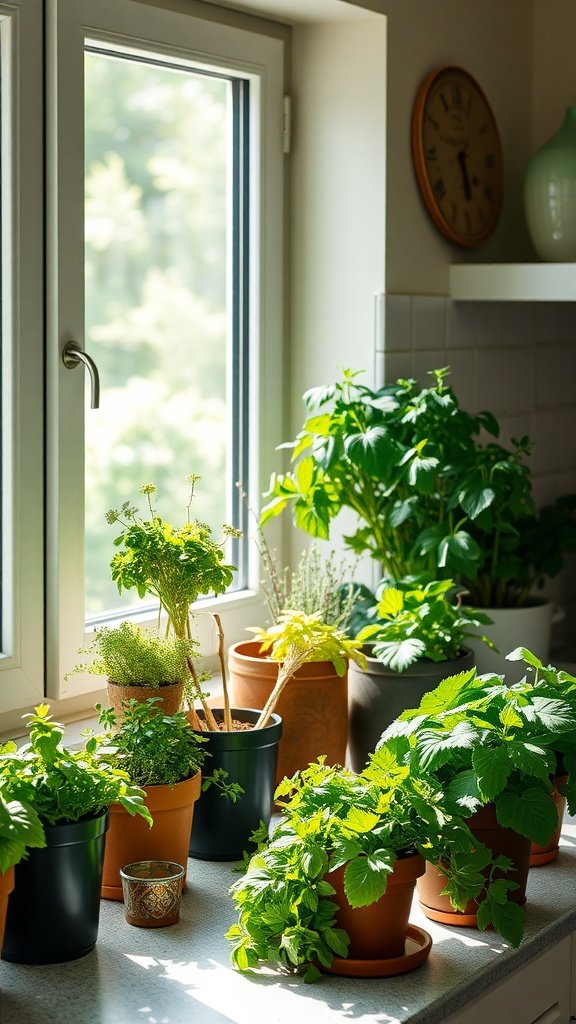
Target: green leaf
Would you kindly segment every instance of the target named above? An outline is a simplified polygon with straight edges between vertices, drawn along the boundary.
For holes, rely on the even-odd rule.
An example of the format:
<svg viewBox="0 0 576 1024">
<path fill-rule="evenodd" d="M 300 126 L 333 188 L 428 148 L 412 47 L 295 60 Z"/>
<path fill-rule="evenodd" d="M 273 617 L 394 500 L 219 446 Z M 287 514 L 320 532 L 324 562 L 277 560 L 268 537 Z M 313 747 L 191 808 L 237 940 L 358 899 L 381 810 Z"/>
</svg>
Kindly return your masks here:
<svg viewBox="0 0 576 1024">
<path fill-rule="evenodd" d="M 382 641 L 374 644 L 373 655 L 383 664 L 401 673 L 425 653 L 426 647 L 423 641 L 416 638 L 410 638 L 405 640 L 391 641 Z"/>
<path fill-rule="evenodd" d="M 330 927 L 323 930 L 322 934 L 329 947 L 340 957 L 347 957 L 350 940 L 345 930 Z"/>
<path fill-rule="evenodd" d="M 519 712 L 529 721 L 537 721 L 547 730 L 553 733 L 558 733 L 576 727 L 576 719 L 571 707 L 566 701 L 539 696 L 532 696 L 530 704 L 518 707 Z"/>
<path fill-rule="evenodd" d="M 379 426 L 372 426 L 363 433 L 351 434 L 345 439 L 345 451 L 351 462 L 369 475 L 382 477 L 383 471 L 392 461 L 392 456 L 396 451 L 396 445 L 392 445 L 386 428 Z"/>
<path fill-rule="evenodd" d="M 523 660 L 528 664 L 536 668 L 542 668 L 543 666 L 540 660 L 526 648 L 522 647 L 516 648 L 505 656 L 507 660 L 516 661 Z"/>
<path fill-rule="evenodd" d="M 510 942 L 513 947 L 518 947 L 523 937 L 525 924 L 525 912 L 523 908 L 516 903 L 508 902 L 504 904 L 496 903 L 491 903 L 492 918 L 492 922 L 495 928 L 503 938 Z"/>
<path fill-rule="evenodd" d="M 461 530 L 454 534 L 444 538 L 439 544 L 438 553 L 438 567 L 454 569 L 469 577 L 474 575 L 475 565 L 481 561 L 482 555 L 481 549 L 471 536 L 465 531 Z"/>
<path fill-rule="evenodd" d="M 459 496 L 460 505 L 466 514 L 473 520 L 493 503 L 496 495 L 492 488 L 485 487 L 478 489 L 472 489 L 468 488 L 460 491 Z"/>
<path fill-rule="evenodd" d="M 380 816 L 374 813 L 353 806 L 349 811 L 343 823 L 348 828 L 354 832 L 364 834 L 373 830 L 380 820 Z"/>
<path fill-rule="evenodd" d="M 396 588 L 392 587 L 387 587 L 383 592 L 381 597 L 377 605 L 377 615 L 382 618 L 395 616 L 401 612 L 404 606 L 404 597 L 402 592 Z"/>
<path fill-rule="evenodd" d="M 519 889 L 519 884 L 511 879 L 505 878 L 493 880 L 489 885 L 488 896 L 491 901 L 501 904 L 505 904 L 509 897 L 509 892 Z"/>
<path fill-rule="evenodd" d="M 454 750 L 473 748 L 478 739 L 478 730 L 470 723 L 463 721 L 457 724 L 451 731 L 437 730 L 423 730 L 417 738 L 416 744 L 420 760 L 423 766 L 429 768 L 437 768 L 451 760 Z"/>
<path fill-rule="evenodd" d="M 547 781 L 555 766 L 554 754 L 544 748 L 531 743 L 512 741 L 507 744 L 508 753 L 511 761 L 517 769 L 526 775 L 537 777 Z"/>
<path fill-rule="evenodd" d="M 525 790 L 521 793 L 509 792 L 500 794 L 495 800 L 497 819 L 502 826 L 510 828 L 540 845 L 546 845 L 552 837 L 558 823 L 558 813 L 551 795 L 541 788 L 534 787 Z"/>
<path fill-rule="evenodd" d="M 387 885 L 387 871 L 373 870 L 368 861 L 367 857 L 361 856 L 349 863 L 344 874 L 344 886 L 346 897 L 351 907 L 367 906 L 377 901 L 385 893 Z"/>
<path fill-rule="evenodd" d="M 480 747 L 473 750 L 472 763 L 477 775 L 479 789 L 485 800 L 491 801 L 504 789 L 513 770 L 513 766 L 508 756 L 506 747 Z"/>
</svg>

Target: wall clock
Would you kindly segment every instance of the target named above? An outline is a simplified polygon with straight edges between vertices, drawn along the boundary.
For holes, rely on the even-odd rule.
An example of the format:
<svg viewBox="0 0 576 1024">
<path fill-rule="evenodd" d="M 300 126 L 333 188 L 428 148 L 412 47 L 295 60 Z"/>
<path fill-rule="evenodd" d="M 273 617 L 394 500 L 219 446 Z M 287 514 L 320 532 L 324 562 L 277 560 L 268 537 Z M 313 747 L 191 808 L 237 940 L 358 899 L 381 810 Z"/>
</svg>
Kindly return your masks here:
<svg viewBox="0 0 576 1024">
<path fill-rule="evenodd" d="M 482 243 L 494 230 L 501 210 L 503 175 L 502 153 L 498 129 L 489 102 L 476 80 L 464 69 L 450 64 L 437 68 L 428 75 L 418 90 L 412 113 L 411 137 L 413 163 L 422 198 L 437 228 L 453 242 L 466 247 L 473 247 Z"/>
</svg>

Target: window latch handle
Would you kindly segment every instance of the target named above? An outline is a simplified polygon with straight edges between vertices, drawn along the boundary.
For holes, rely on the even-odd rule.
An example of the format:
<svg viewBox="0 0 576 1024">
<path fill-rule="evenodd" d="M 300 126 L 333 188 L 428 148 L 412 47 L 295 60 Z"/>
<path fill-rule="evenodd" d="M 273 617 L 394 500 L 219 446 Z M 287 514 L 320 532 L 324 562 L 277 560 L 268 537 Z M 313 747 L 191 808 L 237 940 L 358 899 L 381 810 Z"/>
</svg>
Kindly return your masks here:
<svg viewBox="0 0 576 1024">
<path fill-rule="evenodd" d="M 62 360 L 65 368 L 72 369 L 81 363 L 86 367 L 90 377 L 91 399 L 91 409 L 99 409 L 100 393 L 100 382 L 98 369 L 94 360 L 73 341 L 69 341 L 65 346 L 62 352 Z"/>
</svg>

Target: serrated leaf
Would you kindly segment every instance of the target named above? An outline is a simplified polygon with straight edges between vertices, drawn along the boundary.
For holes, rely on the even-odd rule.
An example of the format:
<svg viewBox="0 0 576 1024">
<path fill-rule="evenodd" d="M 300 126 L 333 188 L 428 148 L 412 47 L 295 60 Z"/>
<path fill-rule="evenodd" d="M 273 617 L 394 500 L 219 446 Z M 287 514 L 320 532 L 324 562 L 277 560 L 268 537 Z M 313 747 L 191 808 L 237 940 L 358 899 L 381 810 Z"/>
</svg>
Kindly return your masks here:
<svg viewBox="0 0 576 1024">
<path fill-rule="evenodd" d="M 424 642 L 416 638 L 409 638 L 404 640 L 394 641 L 383 641 L 374 643 L 373 654 L 381 663 L 397 672 L 402 672 L 422 656 L 426 649 Z"/>
<path fill-rule="evenodd" d="M 553 754 L 544 748 L 533 744 L 511 741 L 507 746 L 509 756 L 515 767 L 524 774 L 540 778 L 546 782 L 554 769 L 555 758 Z"/>
<path fill-rule="evenodd" d="M 478 731 L 469 722 L 461 721 L 449 732 L 437 730 L 423 730 L 417 738 L 416 744 L 419 757 L 423 766 L 429 768 L 437 768 L 451 759 L 452 753 L 455 749 L 464 749 L 473 748 L 478 739 Z"/>
<path fill-rule="evenodd" d="M 505 747 L 480 747 L 473 750 L 472 763 L 477 775 L 479 789 L 485 800 L 492 801 L 504 789 L 513 770 L 513 766 L 509 758 Z"/>
<path fill-rule="evenodd" d="M 518 708 L 519 712 L 529 721 L 537 721 L 548 731 L 556 733 L 576 727 L 576 719 L 570 705 L 566 702 L 558 699 L 538 696 L 532 696 L 530 704 Z"/>
<path fill-rule="evenodd" d="M 344 887 L 347 900 L 351 907 L 367 906 L 378 900 L 385 893 L 387 885 L 387 871 L 373 871 L 366 857 L 359 857 L 349 863 L 345 870 L 344 877 Z"/>
<path fill-rule="evenodd" d="M 503 905 L 496 903 L 491 903 L 492 917 L 492 922 L 495 928 L 503 938 L 510 942 L 512 946 L 516 948 L 520 943 L 524 934 L 525 918 L 525 910 L 516 903 L 508 902 Z"/>
<path fill-rule="evenodd" d="M 495 802 L 497 819 L 502 826 L 510 828 L 540 845 L 546 845 L 551 839 L 558 823 L 558 814 L 556 806 L 550 794 L 541 788 L 534 787 L 525 790 L 520 794 L 512 792 L 503 793 L 497 797 Z"/>
<path fill-rule="evenodd" d="M 345 930 L 330 927 L 323 930 L 322 934 L 329 947 L 340 957 L 347 957 L 350 940 Z"/>
<path fill-rule="evenodd" d="M 371 831 L 379 823 L 380 819 L 379 815 L 364 810 L 360 808 L 352 807 L 343 822 L 349 829 L 355 832 L 363 834 Z"/>
<path fill-rule="evenodd" d="M 509 897 L 509 893 L 518 889 L 520 885 L 512 879 L 504 878 L 494 880 L 489 887 L 488 895 L 490 900 L 496 903 L 502 904 L 506 903 Z"/>
</svg>

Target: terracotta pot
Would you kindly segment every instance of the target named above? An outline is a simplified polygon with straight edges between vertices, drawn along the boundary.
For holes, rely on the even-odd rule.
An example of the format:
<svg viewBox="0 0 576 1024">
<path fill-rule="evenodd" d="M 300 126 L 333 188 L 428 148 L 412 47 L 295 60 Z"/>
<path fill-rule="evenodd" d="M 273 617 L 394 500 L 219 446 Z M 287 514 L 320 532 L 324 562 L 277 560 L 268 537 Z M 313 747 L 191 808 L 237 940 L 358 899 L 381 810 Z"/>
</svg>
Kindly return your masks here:
<svg viewBox="0 0 576 1024">
<path fill-rule="evenodd" d="M 392 873 L 388 878 L 386 893 L 376 902 L 366 907 L 351 908 L 344 893 L 344 869 L 340 868 L 328 874 L 325 879 L 336 889 L 335 901 L 340 905 L 336 925 L 345 929 L 351 939 L 347 958 L 354 960 L 377 960 L 400 957 L 404 953 L 409 919 L 416 879 L 424 873 L 425 861 L 421 856 L 416 854 L 397 859 Z"/>
<path fill-rule="evenodd" d="M 283 722 L 282 736 L 279 747 L 276 782 L 305 767 L 320 755 L 325 755 L 327 764 L 344 764 L 348 737 L 348 688 L 347 673 L 339 678 L 331 662 L 318 662 L 303 665 L 288 683 L 280 697 L 276 710 Z M 263 708 L 277 680 L 280 665 L 259 652 L 259 641 L 244 641 L 231 646 L 229 653 L 229 681 L 232 703 L 237 707 Z"/>
<path fill-rule="evenodd" d="M 2 948 L 6 920 L 9 897 L 14 888 L 15 882 L 15 872 L 13 866 L 4 873 L 0 875 L 0 957 Z"/>
<path fill-rule="evenodd" d="M 474 656 L 471 651 L 464 650 L 460 657 L 449 661 L 435 662 L 428 660 L 417 661 L 402 672 L 395 671 L 371 656 L 372 645 L 367 645 L 363 652 L 367 655 L 367 666 L 364 670 L 355 664 L 350 664 L 348 681 L 349 719 L 349 762 L 353 771 L 360 772 L 364 768 L 369 754 L 374 751 L 383 731 L 407 709 L 417 707 L 425 693 L 436 688 L 443 679 L 472 668 L 474 664 Z"/>
<path fill-rule="evenodd" d="M 158 785 L 146 787 L 146 803 L 154 820 L 151 829 L 142 817 L 130 815 L 119 803 L 110 806 L 110 823 L 105 851 L 102 887 L 102 898 L 123 901 L 123 896 L 120 869 L 130 863 L 143 860 L 164 860 L 177 862 L 186 870 L 188 855 L 188 846 L 194 811 L 194 804 L 200 795 L 201 777 L 199 772 L 191 778 L 172 786 Z"/>
<path fill-rule="evenodd" d="M 132 699 L 143 702 L 152 697 L 161 698 L 162 704 L 157 706 L 161 708 L 164 715 L 172 715 L 180 710 L 182 703 L 184 683 L 168 683 L 158 687 L 121 685 L 108 678 L 107 685 L 107 691 L 109 706 L 113 708 L 118 718 L 122 720 L 122 702 Z"/>
<path fill-rule="evenodd" d="M 506 876 L 496 871 L 494 877 L 505 877 L 518 883 L 519 887 L 510 894 L 510 899 L 515 903 L 524 904 L 526 899 L 526 887 L 528 874 L 531 842 L 511 829 L 500 826 L 497 820 L 494 804 L 487 804 L 466 821 L 473 834 L 497 856 L 501 855 L 509 857 L 514 865 L 512 869 Z M 418 891 L 421 909 L 428 918 L 445 924 L 468 927 L 475 927 L 478 901 L 470 900 L 462 912 L 452 909 L 448 896 L 442 896 L 441 892 L 447 882 L 445 876 L 435 865 L 427 864 L 425 872 L 418 882 Z"/>
<path fill-rule="evenodd" d="M 559 847 L 559 841 L 566 805 L 566 797 L 560 793 L 556 787 L 558 785 L 564 785 L 568 780 L 568 774 L 558 775 L 554 778 L 555 786 L 552 794 L 558 813 L 558 825 L 549 843 L 545 845 L 531 844 L 530 863 L 531 867 L 544 865 L 553 861 L 558 857 Z"/>
</svg>

